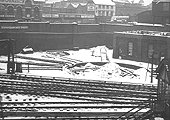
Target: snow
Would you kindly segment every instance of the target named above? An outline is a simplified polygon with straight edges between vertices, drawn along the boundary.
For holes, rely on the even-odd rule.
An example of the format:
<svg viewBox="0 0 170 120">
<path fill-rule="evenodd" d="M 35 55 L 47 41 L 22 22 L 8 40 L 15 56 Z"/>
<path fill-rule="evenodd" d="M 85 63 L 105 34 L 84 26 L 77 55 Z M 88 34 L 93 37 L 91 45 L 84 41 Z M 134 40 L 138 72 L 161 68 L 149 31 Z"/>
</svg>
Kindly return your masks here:
<svg viewBox="0 0 170 120">
<path fill-rule="evenodd" d="M 63 51 L 69 54 L 65 55 L 64 56 L 63 52 L 57 53 L 57 51 L 53 51 L 35 52 L 32 54 L 22 54 L 20 53 L 16 55 L 31 58 L 38 58 L 39 60 L 32 59 L 15 58 L 15 61 L 19 62 L 40 63 L 49 63 L 51 62 L 40 61 L 42 60 L 46 60 L 63 61 L 65 62 L 69 60 L 74 60 L 79 63 L 81 62 L 85 64 L 81 66 L 76 65 L 76 64 L 72 66 L 69 65 L 65 66 L 60 70 L 26 70 L 22 70 L 22 73 L 17 73 L 17 74 L 45 76 L 55 77 L 74 78 L 81 79 L 109 81 L 124 82 L 128 83 L 145 84 L 149 84 L 156 85 L 157 81 L 154 77 L 153 82 L 154 83 L 150 83 L 151 79 L 151 73 L 147 71 L 148 67 L 148 65 L 151 66 L 150 64 L 146 63 L 120 59 L 113 59 L 112 56 L 112 52 L 114 51 L 102 46 L 99 46 L 94 48 L 88 49 L 82 49 L 77 51 L 71 50 L 67 51 Z M 1 93 L 2 99 L 2 101 L 6 102 L 11 101 L 26 101 L 30 102 L 35 101 L 43 102 L 44 101 L 50 101 L 61 102 L 65 101 L 71 102 L 80 101 L 82 100 L 75 100 L 50 97 L 40 96 L 23 95 L 17 94 L 11 94 Z M 114 109 L 93 109 L 93 111 L 98 112 L 106 111 L 107 112 L 118 112 L 123 111 L 121 112 L 126 112 L 128 111 L 127 107 L 126 109 L 118 109 L 112 108 Z M 6 73 L 7 69 L 7 64 L 5 63 L 0 63 L 0 73 Z M 134 65 L 138 67 L 140 68 L 136 69 L 126 68 L 119 65 L 119 64 L 123 64 Z M 0 60 L 7 60 L 7 56 L 0 56 Z M 81 112 L 84 111 L 86 112 L 89 109 L 81 109 Z M 97 62 L 101 62 L 101 65 L 95 64 L 93 64 Z M 28 65 L 23 64 L 22 67 L 28 67 Z M 31 65 L 29 66 L 33 67 L 36 65 Z M 46 112 L 49 110 L 41 110 Z M 72 111 L 74 111 L 73 108 Z M 51 63 L 54 64 L 56 63 Z"/>
<path fill-rule="evenodd" d="M 49 54 L 49 52 L 35 52 L 32 54 L 18 54 L 16 55 L 21 56 L 35 58 L 46 60 L 64 61 L 64 62 L 68 60 L 63 60 L 62 58 L 72 59 L 76 60 L 81 61 L 84 63 L 86 63 L 85 66 L 77 67 L 77 66 L 71 69 L 69 69 L 65 66 L 60 70 L 23 70 L 23 72 L 18 74 L 36 75 L 43 76 L 60 77 L 73 78 L 82 79 L 103 80 L 107 81 L 128 82 L 132 83 L 151 84 L 157 84 L 157 79 L 156 81 L 155 77 L 153 83 L 150 83 L 151 79 L 151 73 L 147 71 L 148 66 L 148 64 L 151 69 L 151 65 L 147 63 L 138 62 L 134 61 L 119 59 L 114 59 L 112 58 L 112 54 L 113 50 L 109 50 L 109 49 L 102 46 L 99 46 L 94 48 L 88 49 L 83 49 L 76 51 L 71 50 L 69 51 L 65 51 L 70 54 L 65 56 L 60 56 L 60 54 Z M 15 58 L 15 61 L 20 62 L 27 62 L 32 63 L 30 62 L 42 63 L 44 62 L 42 61 L 31 60 L 29 59 Z M 134 65 L 140 67 L 139 69 L 135 70 L 127 68 L 122 67 L 117 64 L 121 64 L 121 63 L 130 65 Z M 0 72 L 4 72 L 5 73 L 7 68 L 5 63 L 0 63 L 0 68 L 1 68 Z M 128 72 L 130 71 L 132 73 L 122 77 L 121 75 L 122 71 L 121 70 Z M 94 62 L 105 62 L 107 63 L 101 66 L 92 64 Z M 1 55 L 0 59 L 3 60 L 7 59 L 7 57 Z M 80 71 L 77 75 L 71 71 L 76 71 L 76 69 Z M 23 67 L 27 67 L 29 65 L 22 65 Z M 135 75 L 137 76 L 132 76 Z"/>
</svg>

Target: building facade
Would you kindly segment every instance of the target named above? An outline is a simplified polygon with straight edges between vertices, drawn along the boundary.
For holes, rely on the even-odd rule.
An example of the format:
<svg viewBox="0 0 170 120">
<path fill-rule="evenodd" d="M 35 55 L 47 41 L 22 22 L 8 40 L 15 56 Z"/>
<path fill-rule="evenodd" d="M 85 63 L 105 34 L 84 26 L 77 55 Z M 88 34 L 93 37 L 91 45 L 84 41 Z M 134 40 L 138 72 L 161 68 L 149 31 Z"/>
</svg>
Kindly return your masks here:
<svg viewBox="0 0 170 120">
<path fill-rule="evenodd" d="M 115 3 L 110 0 L 103 1 L 99 0 L 93 0 L 92 3 L 93 1 L 93 6 L 95 7 L 90 7 L 94 9 L 95 10 L 93 10 L 96 17 L 97 22 L 99 23 L 108 22 L 106 21 L 111 21 L 111 19 L 114 15 L 115 17 Z M 90 1 L 89 2 L 90 4 Z"/>
<path fill-rule="evenodd" d="M 116 58 L 120 58 L 124 59 L 137 61 L 144 62 L 149 62 L 151 63 L 153 57 L 153 59 L 155 64 L 158 64 L 160 61 L 161 57 L 166 57 L 164 58 L 170 59 L 170 44 L 169 39 L 170 33 L 168 32 L 159 32 L 147 31 L 141 30 L 143 31 L 135 31 L 119 32 L 115 32 L 114 36 L 113 45 L 113 53 L 114 51 L 113 57 Z"/>
<path fill-rule="evenodd" d="M 106 22 L 108 18 L 110 20 L 113 15 L 115 15 L 115 3 L 110 0 L 106 0 L 110 2 L 105 2 L 107 3 L 97 0 L 90 0 L 86 1 L 63 1 L 47 4 L 49 3 L 44 4 L 43 9 L 43 13 L 42 15 L 45 21 L 46 20 L 53 22 L 57 21 L 58 22 L 64 22 L 69 23 L 73 22 L 82 23 L 96 23 L 96 21 L 101 22 L 101 18 L 102 19 L 106 20 L 103 22 Z"/>
<path fill-rule="evenodd" d="M 10 20 L 27 21 L 41 21 L 41 12 L 42 6 L 41 6 L 43 2 L 41 1 L 25 0 L 0 0 L 0 20 Z"/>
<path fill-rule="evenodd" d="M 140 13 L 146 11 L 150 9 L 150 8 L 146 6 L 142 6 L 141 4 L 116 4 L 116 8 L 115 12 L 116 10 L 115 15 L 118 16 L 135 16 Z"/>
<path fill-rule="evenodd" d="M 154 19 L 153 21 L 154 23 L 165 24 L 170 24 L 170 1 L 168 0 L 154 0 L 152 3 L 152 11 Z"/>
</svg>

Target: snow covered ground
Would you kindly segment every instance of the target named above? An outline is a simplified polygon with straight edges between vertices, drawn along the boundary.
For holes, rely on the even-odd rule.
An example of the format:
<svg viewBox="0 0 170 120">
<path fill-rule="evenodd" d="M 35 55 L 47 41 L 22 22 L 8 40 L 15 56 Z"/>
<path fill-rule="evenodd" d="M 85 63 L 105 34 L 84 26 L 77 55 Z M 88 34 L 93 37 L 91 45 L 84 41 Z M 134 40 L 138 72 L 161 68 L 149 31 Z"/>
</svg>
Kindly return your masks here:
<svg viewBox="0 0 170 120">
<path fill-rule="evenodd" d="M 63 67 L 62 70 L 23 70 L 22 73 L 18 73 L 21 74 L 35 75 L 44 76 L 61 77 L 74 78 L 83 79 L 104 80 L 108 81 L 129 82 L 133 83 L 152 84 L 157 84 L 157 79 L 153 78 L 153 83 L 151 83 L 151 73 L 147 71 L 150 70 L 151 66 L 150 64 L 146 63 L 139 62 L 127 60 L 119 59 L 114 59 L 112 58 L 112 54 L 113 50 L 110 50 L 102 46 L 98 46 L 90 49 L 83 49 L 76 51 L 71 50 L 69 51 L 64 51 L 68 54 L 66 55 L 62 52 L 61 51 L 59 55 L 56 51 L 35 52 L 32 54 L 18 54 L 16 55 L 21 56 L 35 58 L 47 60 L 62 61 L 66 61 L 71 58 L 73 60 L 77 60 L 75 61 L 86 63 L 84 66 L 79 67 L 75 66 L 74 68 L 68 69 L 67 67 Z M 44 62 L 40 61 L 28 59 L 15 58 L 15 61 L 19 62 L 38 63 L 42 63 Z M 139 69 L 133 69 L 125 68 L 120 66 L 121 63 L 130 65 L 134 65 L 139 67 Z M 6 64 L 2 63 L 0 63 L 0 72 L 6 72 Z M 94 62 L 106 62 L 108 63 L 101 66 L 92 64 Z M 1 55 L 0 60 L 7 60 L 7 57 Z M 128 72 L 127 75 L 123 75 L 122 76 L 123 71 L 124 73 Z M 75 70 L 79 70 L 79 72 L 75 74 L 76 73 L 72 71 L 77 71 Z M 22 65 L 22 67 L 27 67 L 27 65 Z"/>
<path fill-rule="evenodd" d="M 69 60 L 74 60 L 79 63 L 80 62 L 85 63 L 84 65 L 80 66 L 71 66 L 73 67 L 64 66 L 59 70 L 26 70 L 22 70 L 22 73 L 16 73 L 19 74 L 36 75 L 41 76 L 62 77 L 70 78 L 87 79 L 97 80 L 112 81 L 123 82 L 145 84 L 151 84 L 157 85 L 157 81 L 154 77 L 153 82 L 152 84 L 151 82 L 151 74 L 147 69 L 151 67 L 151 65 L 147 63 L 137 62 L 128 60 L 118 59 L 114 59 L 112 58 L 112 54 L 113 50 L 110 50 L 102 46 L 98 46 L 90 49 L 73 50 L 61 52 L 55 51 L 34 52 L 33 54 L 22 54 L 20 53 L 16 55 L 29 58 L 35 58 L 35 59 L 31 59 L 15 58 L 16 63 L 17 62 L 34 63 L 41 63 L 56 64 L 54 63 L 53 63 L 42 61 L 40 59 L 45 60 L 63 61 L 65 62 Z M 1 93 L 2 99 L 2 101 L 9 101 L 9 99 L 11 99 L 10 101 L 28 101 L 31 97 L 32 101 L 53 101 L 57 102 L 64 101 L 76 101 L 74 100 L 57 98 L 38 96 L 40 97 L 27 95 L 11 94 Z M 0 63 L 0 72 L 2 73 L 6 73 L 7 69 L 7 65 L 4 63 Z M 136 69 L 126 68 L 119 65 L 120 64 L 125 64 L 137 66 L 138 69 Z M 7 60 L 7 56 L 0 56 L 0 60 Z M 102 65 L 100 65 L 92 64 L 96 62 L 106 63 Z M 22 67 L 27 67 L 28 65 L 23 64 Z M 123 109 L 123 111 L 127 111 L 127 109 Z M 33 67 L 36 65 L 29 65 Z M 37 57 L 39 60 L 36 60 Z M 7 96 L 11 96 L 7 98 Z M 117 109 L 115 110 L 113 111 L 117 111 Z M 109 111 L 111 110 L 107 110 L 105 111 Z M 81 100 L 76 100 L 79 101 Z"/>
</svg>

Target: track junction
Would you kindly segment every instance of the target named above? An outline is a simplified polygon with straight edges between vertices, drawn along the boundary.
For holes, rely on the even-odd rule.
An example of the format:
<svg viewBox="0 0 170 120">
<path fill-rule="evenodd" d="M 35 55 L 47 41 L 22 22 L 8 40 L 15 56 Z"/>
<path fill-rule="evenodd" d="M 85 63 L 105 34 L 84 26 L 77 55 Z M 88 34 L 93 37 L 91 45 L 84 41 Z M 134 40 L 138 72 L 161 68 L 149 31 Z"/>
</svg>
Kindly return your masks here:
<svg viewBox="0 0 170 120">
<path fill-rule="evenodd" d="M 28 116 L 29 117 L 35 117 L 40 120 L 39 116 L 56 118 L 81 119 L 100 119 L 98 118 L 107 119 L 117 119 L 132 118 L 136 119 L 142 115 L 141 120 L 143 117 L 147 117 L 146 113 L 152 113 L 152 108 L 153 102 L 157 96 L 157 87 L 152 85 L 140 84 L 125 83 L 121 82 L 115 82 L 96 80 L 75 79 L 67 78 L 49 77 L 35 76 L 16 74 L 0 74 L 0 89 L 2 93 L 11 94 L 18 94 L 39 96 L 52 97 L 71 99 L 76 101 L 81 100 L 77 102 L 47 102 L 49 101 L 44 102 L 40 102 L 33 100 L 20 102 L 16 101 L 1 102 L 2 106 L 1 109 L 3 113 L 3 117 L 11 116 L 20 117 Z M 127 109 L 123 111 L 118 111 L 117 109 Z"/>
</svg>

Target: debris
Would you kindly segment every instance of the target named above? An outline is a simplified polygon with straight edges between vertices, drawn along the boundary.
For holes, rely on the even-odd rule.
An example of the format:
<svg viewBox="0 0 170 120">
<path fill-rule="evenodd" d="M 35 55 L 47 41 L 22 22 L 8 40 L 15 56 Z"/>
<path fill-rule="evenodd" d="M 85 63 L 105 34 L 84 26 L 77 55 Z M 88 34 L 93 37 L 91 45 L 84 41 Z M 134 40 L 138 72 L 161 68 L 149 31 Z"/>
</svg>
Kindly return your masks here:
<svg viewBox="0 0 170 120">
<path fill-rule="evenodd" d="M 34 52 L 32 47 L 31 47 L 27 45 L 26 47 L 22 49 L 21 53 L 26 54 L 32 54 Z"/>
</svg>

